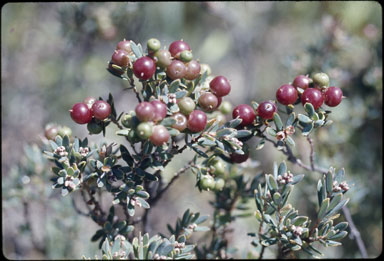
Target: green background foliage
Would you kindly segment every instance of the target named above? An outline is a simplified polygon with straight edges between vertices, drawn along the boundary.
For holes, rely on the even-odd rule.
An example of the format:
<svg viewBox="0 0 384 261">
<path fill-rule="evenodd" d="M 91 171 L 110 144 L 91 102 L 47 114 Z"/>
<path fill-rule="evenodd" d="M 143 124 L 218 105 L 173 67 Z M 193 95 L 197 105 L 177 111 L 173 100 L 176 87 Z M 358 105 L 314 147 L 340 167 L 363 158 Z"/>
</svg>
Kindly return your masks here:
<svg viewBox="0 0 384 261">
<path fill-rule="evenodd" d="M 189 43 L 195 56 L 202 62 L 210 64 L 214 75 L 224 75 L 231 81 L 232 91 L 228 100 L 235 104 L 274 99 L 276 89 L 281 85 L 292 81 L 296 75 L 322 71 L 330 75 L 332 85 L 341 87 L 346 98 L 329 116 L 335 122 L 329 127 L 318 130 L 314 136 L 316 163 L 321 166 L 345 167 L 350 186 L 348 207 L 366 245 L 369 257 L 377 257 L 382 250 L 382 8 L 377 2 L 328 2 L 243 2 L 95 3 L 10 3 L 3 5 L 1 26 L 2 124 L 2 154 L 3 252 L 8 258 L 35 259 L 79 258 L 83 254 L 94 257 L 98 244 L 88 242 L 97 227 L 90 220 L 77 214 L 73 209 L 70 198 L 51 191 L 48 172 L 44 168 L 44 159 L 26 160 L 23 155 L 38 155 L 37 148 L 24 150 L 25 144 L 38 142 L 46 123 L 53 121 L 71 127 L 75 136 L 83 138 L 88 134 L 85 126 L 73 124 L 68 112 L 72 105 L 88 96 L 107 98 L 109 91 L 114 95 L 117 110 L 127 112 L 135 107 L 136 99 L 132 92 L 124 90 L 128 83 L 110 75 L 105 69 L 117 42 L 125 38 L 145 45 L 148 38 L 159 38 L 164 46 L 175 40 L 182 39 Z M 213 195 L 207 192 L 201 193 L 193 186 L 195 178 L 191 175 L 183 175 L 153 211 L 150 230 L 151 236 L 158 232 L 166 234 L 166 223 L 174 224 L 187 208 L 195 212 L 213 215 L 208 201 Z M 307 174 L 290 198 L 301 213 L 312 216 L 316 200 L 316 182 L 320 177 L 318 173 L 308 173 L 288 163 L 293 172 Z M 252 239 L 244 235 L 257 229 L 255 217 L 235 221 L 231 244 L 240 249 L 235 256 L 240 258 L 256 256 L 255 248 L 250 245 Z M 284 161 L 284 156 L 267 144 L 264 148 L 251 154 L 256 163 L 245 170 L 251 177 L 261 172 L 272 173 L 273 161 Z M 353 258 L 361 256 L 354 241 L 347 237 L 342 240 L 343 247 L 326 249 L 325 257 Z M 174 160 L 165 170 L 167 180 L 193 153 L 187 152 Z M 295 152 L 305 160 L 310 148 L 304 139 L 297 134 Z M 124 138 L 114 136 L 114 131 L 107 131 L 105 141 L 124 143 Z M 27 198 L 30 203 L 28 225 L 23 210 L 23 201 Z M 30 172 L 37 177 L 28 181 L 20 179 Z M 90 136 L 89 141 L 97 141 L 101 136 Z M 265 253 L 265 257 L 274 257 L 273 251 Z M 251 142 L 251 148 L 257 146 Z"/>
</svg>

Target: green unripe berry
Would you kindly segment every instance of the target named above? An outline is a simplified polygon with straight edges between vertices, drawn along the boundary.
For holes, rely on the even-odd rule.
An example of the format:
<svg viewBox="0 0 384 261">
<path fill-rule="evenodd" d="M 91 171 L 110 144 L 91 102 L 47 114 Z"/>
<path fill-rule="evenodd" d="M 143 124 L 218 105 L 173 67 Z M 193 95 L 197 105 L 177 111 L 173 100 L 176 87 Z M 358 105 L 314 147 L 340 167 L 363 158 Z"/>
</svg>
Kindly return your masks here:
<svg viewBox="0 0 384 261">
<path fill-rule="evenodd" d="M 187 50 L 185 50 L 181 52 L 180 55 L 180 60 L 186 63 L 191 61 L 193 59 L 193 55 L 191 51 Z"/>
<path fill-rule="evenodd" d="M 204 175 L 201 179 L 199 183 L 200 183 L 200 185 L 201 189 L 209 191 L 210 190 L 216 189 L 215 188 L 215 181 L 212 176 L 208 175 Z"/>
<path fill-rule="evenodd" d="M 145 140 L 149 139 L 152 134 L 153 124 L 148 122 L 143 122 L 139 124 L 136 129 L 136 133 L 139 138 L 143 140 Z"/>
<path fill-rule="evenodd" d="M 136 127 L 139 123 L 138 119 L 135 117 L 135 113 L 134 111 L 130 111 L 130 112 L 123 115 L 121 119 L 121 123 L 124 127 L 128 128 L 132 128 Z"/>
<path fill-rule="evenodd" d="M 217 176 L 225 175 L 226 171 L 226 167 L 227 167 L 226 163 L 222 160 L 217 158 L 218 159 L 214 159 L 210 166 L 212 171 L 211 173 Z"/>
<path fill-rule="evenodd" d="M 64 137 L 66 134 L 69 137 L 71 137 L 72 133 L 72 131 L 69 127 L 65 126 L 61 126 L 63 127 L 59 128 L 58 135 L 61 135 L 59 136 Z"/>
<path fill-rule="evenodd" d="M 154 57 L 155 56 L 154 58 L 156 62 L 156 65 L 163 69 L 167 68 L 172 62 L 172 60 L 171 53 L 167 50 L 159 50 L 155 53 Z"/>
<path fill-rule="evenodd" d="M 192 98 L 188 97 L 183 97 L 177 103 L 181 113 L 185 115 L 189 115 L 195 108 L 196 105 Z"/>
<path fill-rule="evenodd" d="M 219 109 L 221 112 L 222 113 L 226 115 L 231 113 L 232 111 L 232 104 L 228 101 L 223 101 L 219 108 Z"/>
<path fill-rule="evenodd" d="M 216 191 L 220 191 L 224 188 L 225 184 L 225 183 L 224 179 L 220 178 L 215 180 L 215 185 L 214 190 Z"/>
<path fill-rule="evenodd" d="M 159 40 L 155 38 L 152 38 L 147 41 L 147 45 L 148 51 L 153 53 L 159 50 L 160 50 L 161 44 Z"/>
<path fill-rule="evenodd" d="M 329 76 L 327 74 L 323 73 L 316 73 L 315 75 L 314 73 L 313 80 L 314 84 L 320 87 L 321 88 L 328 87 L 329 85 Z"/>
<path fill-rule="evenodd" d="M 136 132 L 134 129 L 132 129 L 128 132 L 128 136 L 127 137 L 129 142 L 133 144 L 139 142 L 139 138 L 137 137 Z"/>
<path fill-rule="evenodd" d="M 87 128 L 90 134 L 98 134 L 102 132 L 103 128 L 100 124 L 97 123 L 93 120 L 87 124 Z"/>
</svg>

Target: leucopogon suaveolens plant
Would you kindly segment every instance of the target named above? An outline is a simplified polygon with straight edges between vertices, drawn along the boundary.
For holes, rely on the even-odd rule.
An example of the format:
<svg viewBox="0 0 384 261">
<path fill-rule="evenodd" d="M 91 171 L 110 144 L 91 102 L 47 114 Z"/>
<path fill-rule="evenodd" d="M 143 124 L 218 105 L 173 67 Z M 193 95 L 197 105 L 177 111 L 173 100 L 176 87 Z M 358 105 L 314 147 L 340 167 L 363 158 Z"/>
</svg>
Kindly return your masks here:
<svg viewBox="0 0 384 261">
<path fill-rule="evenodd" d="M 317 129 L 331 124 L 329 108 L 336 107 L 344 98 L 341 88 L 329 86 L 330 80 L 327 74 L 299 75 L 290 83 L 277 88 L 276 99 L 234 106 L 224 100 L 231 90 L 231 82 L 224 76 L 213 76 L 211 68 L 195 59 L 189 44 L 182 40 L 172 42 L 168 49 L 162 48 L 159 39 L 149 39 L 145 52 L 140 44 L 127 40 L 118 43 L 106 69 L 115 76 L 127 81 L 138 102 L 134 110 L 118 112 L 111 92 L 106 99 L 90 96 L 75 104 L 70 110 L 70 115 L 75 123 L 86 125 L 90 135 L 105 134 L 111 124 L 116 125 L 118 129 L 115 134 L 125 138 L 125 144 L 109 143 L 89 144 L 87 138 L 73 137 L 70 131 L 63 133 L 59 126 L 52 125 L 46 128 L 46 135 L 51 149 L 44 153 L 53 163 L 53 189 L 60 189 L 63 197 L 79 191 L 87 209 L 77 211 L 89 217 L 100 226 L 91 241 L 98 241 L 104 259 L 127 259 L 231 258 L 236 252 L 227 239 L 228 226 L 236 219 L 255 215 L 260 227 L 258 233 L 248 234 L 257 238 L 252 243 L 260 248 L 259 258 L 263 257 L 265 247 L 277 244 L 279 258 L 301 250 L 313 256 L 321 255 L 314 244 L 319 242 L 326 246 L 336 246 L 346 234 L 347 222 L 336 223 L 339 211 L 349 201 L 342 196 L 349 188 L 343 177 L 343 169 L 335 173 L 334 168 L 324 169 L 314 165 L 314 146 L 310 135 Z M 210 226 L 198 226 L 209 218 L 187 211 L 174 227 L 168 225 L 169 235 L 155 235 L 151 237 L 147 234 L 148 216 L 151 210 L 179 176 L 190 170 L 196 177 L 196 186 L 199 190 L 214 193 L 215 199 L 210 202 L 214 210 Z M 317 219 L 311 221 L 307 216 L 301 216 L 287 200 L 292 190 L 299 181 L 305 178 L 304 174 L 295 175 L 288 171 L 285 162 L 275 166 L 273 174 L 258 174 L 250 178 L 244 177 L 240 167 L 254 163 L 249 157 L 251 148 L 246 143 L 253 138 L 257 140 L 256 150 L 262 149 L 266 141 L 287 156 L 287 161 L 309 171 L 319 172 L 323 174 L 317 186 L 319 205 Z M 194 151 L 194 156 L 166 183 L 162 177 L 162 172 L 175 156 L 187 149 Z M 311 145 L 310 165 L 306 165 L 292 152 L 298 130 Z M 211 240 L 205 244 L 198 244 L 190 239 L 191 232 L 211 233 Z M 112 196 L 108 212 L 101 206 L 100 201 L 103 192 Z M 256 212 L 252 212 L 247 202 L 256 199 Z M 125 214 L 123 219 L 115 214 L 115 208 L 121 208 Z M 232 113 L 232 119 L 227 121 L 225 115 Z M 234 165 L 240 168 L 234 171 Z"/>
</svg>

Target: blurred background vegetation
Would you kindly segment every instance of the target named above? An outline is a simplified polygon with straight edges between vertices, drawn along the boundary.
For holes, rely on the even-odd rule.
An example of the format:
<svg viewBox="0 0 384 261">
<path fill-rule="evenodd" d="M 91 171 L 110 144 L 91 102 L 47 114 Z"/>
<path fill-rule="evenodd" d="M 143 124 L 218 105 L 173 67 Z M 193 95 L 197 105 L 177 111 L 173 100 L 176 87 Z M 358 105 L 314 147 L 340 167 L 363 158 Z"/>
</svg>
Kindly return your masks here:
<svg viewBox="0 0 384 261">
<path fill-rule="evenodd" d="M 78 258 L 82 255 L 93 256 L 97 251 L 97 244 L 89 241 L 96 228 L 91 220 L 76 213 L 72 206 L 71 197 L 62 197 L 51 190 L 50 174 L 37 146 L 25 144 L 39 143 L 39 136 L 44 134 L 44 125 L 52 121 L 71 127 L 75 136 L 83 138 L 87 135 L 86 127 L 72 123 L 67 110 L 87 96 L 106 97 L 110 91 L 114 96 L 118 112 L 132 110 L 137 103 L 133 94 L 124 90 L 127 83 L 109 74 L 105 68 L 118 41 L 124 38 L 143 44 L 151 37 L 159 38 L 164 46 L 181 38 L 189 43 L 200 62 L 210 64 L 214 75 L 224 75 L 231 81 L 232 91 L 228 99 L 234 104 L 273 99 L 278 86 L 292 81 L 296 75 L 322 71 L 330 75 L 332 85 L 342 87 L 346 99 L 330 114 L 334 124 L 313 134 L 317 164 L 323 167 L 333 166 L 338 169 L 345 167 L 349 184 L 354 184 L 348 193 L 351 198 L 349 205 L 354 221 L 366 245 L 369 257 L 377 257 L 382 250 L 382 7 L 376 2 L 326 2 L 248 2 L 78 3 L 8 3 L 2 7 L 1 36 L 2 180 L 2 221 L 3 254 L 10 259 L 45 259 Z M 166 223 L 172 223 L 187 209 L 204 214 L 213 214 L 208 201 L 213 195 L 207 192 L 199 193 L 193 185 L 195 179 L 191 173 L 180 178 L 150 215 L 151 235 L 159 232 L 166 233 Z M 257 227 L 254 217 L 235 221 L 231 244 L 239 249 L 235 257 L 257 257 L 257 249 L 250 245 L 251 240 L 245 233 L 255 231 Z M 316 181 L 320 174 L 307 172 L 306 179 L 294 192 L 291 201 L 303 214 L 310 215 L 316 206 Z M 284 156 L 267 144 L 261 151 L 251 153 L 260 166 L 245 169 L 247 176 L 272 171 L 273 161 L 284 161 Z M 324 257 L 359 258 L 360 254 L 353 239 L 346 237 L 341 247 L 327 249 Z M 305 139 L 297 135 L 295 151 L 306 161 L 309 147 Z M 169 165 L 165 175 L 170 177 L 191 154 L 186 153 Z M 105 141 L 124 142 L 108 130 Z M 287 163 L 294 173 L 305 173 L 302 169 Z M 273 251 L 265 253 L 265 257 L 275 258 Z M 91 136 L 89 140 L 99 142 L 100 136 Z"/>
</svg>

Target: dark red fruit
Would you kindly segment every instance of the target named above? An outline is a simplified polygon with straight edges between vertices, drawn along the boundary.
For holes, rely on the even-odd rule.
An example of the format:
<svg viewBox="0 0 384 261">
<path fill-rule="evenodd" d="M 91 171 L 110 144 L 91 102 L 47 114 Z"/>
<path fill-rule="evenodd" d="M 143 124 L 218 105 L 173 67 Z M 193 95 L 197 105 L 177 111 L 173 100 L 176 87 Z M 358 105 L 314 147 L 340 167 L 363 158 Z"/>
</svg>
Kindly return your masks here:
<svg viewBox="0 0 384 261">
<path fill-rule="evenodd" d="M 127 52 L 123 50 L 115 50 L 111 58 L 111 61 L 112 63 L 121 67 L 127 67 L 129 63 L 129 61 L 128 52 Z"/>
<path fill-rule="evenodd" d="M 169 50 L 172 56 L 177 58 L 180 53 L 185 50 L 191 50 L 190 46 L 185 42 L 183 40 L 179 40 L 171 43 L 169 47 Z"/>
<path fill-rule="evenodd" d="M 178 60 L 173 60 L 169 66 L 167 68 L 166 72 L 167 76 L 173 80 L 180 79 L 184 77 L 186 75 L 187 69 L 184 63 Z"/>
<path fill-rule="evenodd" d="M 181 113 L 177 113 L 172 116 L 176 121 L 176 123 L 171 126 L 171 127 L 180 131 L 180 132 L 185 130 L 187 127 L 187 118 Z"/>
<path fill-rule="evenodd" d="M 188 118 L 187 125 L 189 130 L 193 132 L 200 132 L 204 130 L 206 126 L 207 122 L 207 118 L 206 114 L 202 111 L 198 110 L 194 110 L 189 116 Z"/>
<path fill-rule="evenodd" d="M 210 112 L 217 108 L 218 106 L 218 97 L 213 94 L 209 92 L 205 92 L 199 97 L 198 102 L 200 107 L 205 111 Z"/>
<path fill-rule="evenodd" d="M 130 42 L 129 40 L 125 40 L 121 41 L 117 44 L 116 49 L 117 50 L 123 50 L 127 52 L 127 53 L 131 53 L 132 52 Z"/>
<path fill-rule="evenodd" d="M 317 110 L 323 103 L 323 97 L 322 92 L 315 88 L 307 88 L 303 93 L 301 97 L 301 101 L 304 106 L 307 102 L 312 104 L 315 110 Z"/>
<path fill-rule="evenodd" d="M 161 146 L 166 143 L 167 143 L 170 137 L 170 135 L 167 129 L 167 128 L 162 125 L 155 125 L 152 130 L 152 134 L 150 137 L 150 141 L 156 146 Z"/>
<path fill-rule="evenodd" d="M 303 89 L 304 90 L 308 88 L 310 83 L 310 78 L 304 75 L 298 75 L 294 80 L 292 84 L 294 87 Z"/>
<path fill-rule="evenodd" d="M 230 156 L 230 160 L 231 158 L 232 162 L 237 163 L 239 164 L 244 162 L 248 160 L 249 156 L 249 152 L 246 152 L 243 154 L 232 153 Z"/>
<path fill-rule="evenodd" d="M 153 106 L 155 109 L 155 114 L 153 120 L 153 121 L 157 122 L 162 120 L 166 117 L 167 113 L 167 106 L 162 102 L 158 100 L 154 100 L 150 102 Z"/>
<path fill-rule="evenodd" d="M 86 124 L 92 120 L 92 112 L 85 103 L 75 103 L 70 111 L 71 118 L 77 123 L 80 124 Z"/>
<path fill-rule="evenodd" d="M 186 72 L 184 78 L 188 80 L 193 80 L 197 78 L 200 74 L 200 69 L 201 71 L 200 64 L 195 60 L 191 60 L 186 66 Z"/>
<path fill-rule="evenodd" d="M 133 65 L 133 71 L 136 77 L 142 80 L 147 80 L 151 78 L 154 74 L 156 70 L 156 65 L 154 61 L 154 60 L 149 57 L 145 56 L 143 56 L 135 61 Z"/>
<path fill-rule="evenodd" d="M 276 93 L 276 98 L 278 101 L 279 102 L 284 105 L 294 104 L 296 101 L 298 97 L 298 93 L 295 87 L 291 85 L 287 84 L 285 84 L 280 87 L 279 88 Z"/>
<path fill-rule="evenodd" d="M 107 118 L 111 113 L 111 106 L 106 102 L 102 100 L 98 100 L 93 103 L 92 108 L 93 115 L 96 119 L 101 120 L 103 120 Z"/>
<path fill-rule="evenodd" d="M 272 119 L 274 114 L 277 110 L 277 108 L 275 104 L 271 102 L 267 101 L 260 103 L 257 109 L 258 116 L 259 116 L 264 119 Z"/>
<path fill-rule="evenodd" d="M 228 95 L 231 89 L 231 87 L 229 81 L 223 76 L 216 76 L 210 83 L 210 89 L 216 96 L 220 97 Z"/>
<path fill-rule="evenodd" d="M 256 115 L 254 109 L 250 106 L 246 104 L 240 104 L 233 109 L 232 115 L 234 119 L 238 117 L 241 119 L 242 119 L 241 126 L 246 126 L 250 124 L 252 124 L 255 119 Z"/>
<path fill-rule="evenodd" d="M 327 106 L 334 107 L 340 104 L 342 100 L 343 94 L 341 89 L 333 86 L 328 88 L 327 89 L 324 94 L 324 102 Z"/>
<path fill-rule="evenodd" d="M 142 102 L 138 104 L 135 109 L 136 117 L 142 122 L 152 121 L 154 119 L 155 115 L 155 108 L 151 103 L 147 102 Z"/>
</svg>

